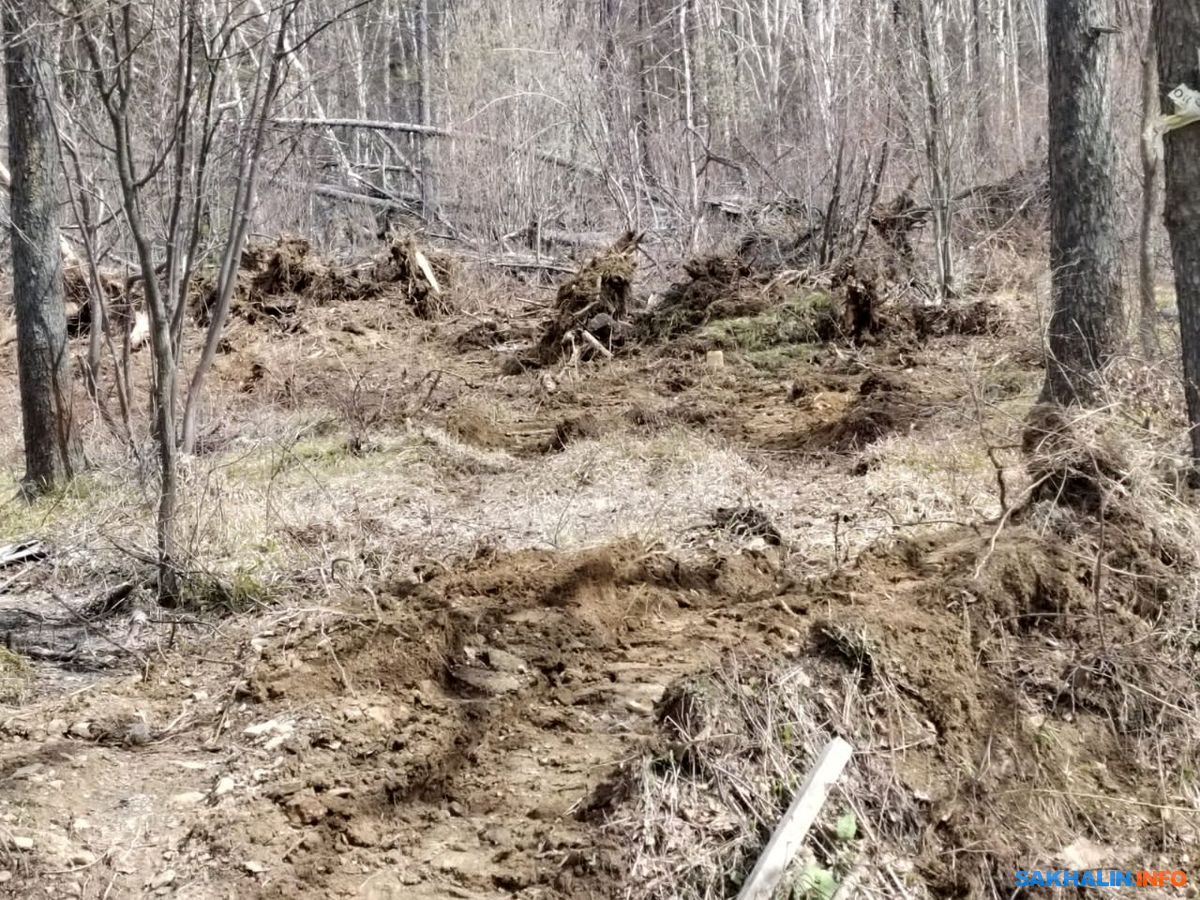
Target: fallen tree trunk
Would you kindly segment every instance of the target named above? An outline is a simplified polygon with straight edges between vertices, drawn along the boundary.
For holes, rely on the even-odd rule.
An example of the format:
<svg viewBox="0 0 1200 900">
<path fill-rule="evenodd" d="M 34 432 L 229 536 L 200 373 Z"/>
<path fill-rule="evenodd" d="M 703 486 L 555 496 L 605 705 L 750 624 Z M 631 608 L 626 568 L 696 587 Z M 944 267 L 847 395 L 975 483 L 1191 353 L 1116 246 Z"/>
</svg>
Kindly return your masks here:
<svg viewBox="0 0 1200 900">
<path fill-rule="evenodd" d="M 316 195 L 330 199 L 340 200 L 351 203 L 379 208 L 414 212 L 414 207 L 419 207 L 421 201 L 419 195 L 413 194 L 393 194 L 389 197 L 377 197 L 366 194 L 350 191 L 330 185 L 317 185 L 312 189 Z"/>
<path fill-rule="evenodd" d="M 486 135 L 460 132 L 439 126 L 393 121 L 345 118 L 295 117 L 278 117 L 271 120 L 277 125 L 307 127 L 340 127 L 393 132 L 470 141 L 506 147 L 505 141 Z M 572 171 L 603 179 L 604 174 L 600 169 L 575 160 L 568 159 L 547 151 L 534 149 L 534 156 L 542 161 Z M 509 146 L 510 150 L 517 151 L 521 148 Z"/>
</svg>

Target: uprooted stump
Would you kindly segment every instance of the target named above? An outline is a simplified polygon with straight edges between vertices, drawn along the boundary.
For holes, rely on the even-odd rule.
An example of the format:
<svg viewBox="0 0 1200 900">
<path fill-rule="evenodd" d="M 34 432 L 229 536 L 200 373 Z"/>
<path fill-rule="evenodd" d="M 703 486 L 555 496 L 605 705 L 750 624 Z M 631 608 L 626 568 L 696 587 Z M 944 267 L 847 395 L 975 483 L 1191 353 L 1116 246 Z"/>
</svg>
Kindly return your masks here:
<svg viewBox="0 0 1200 900">
<path fill-rule="evenodd" d="M 602 352 L 599 347 L 610 348 L 621 341 L 627 329 L 628 312 L 633 298 L 632 283 L 636 267 L 636 254 L 641 238 L 641 234 L 630 231 L 617 240 L 607 251 L 593 258 L 576 274 L 564 282 L 558 289 L 554 316 L 544 330 L 537 348 L 538 360 L 543 364 L 550 364 L 569 354 L 585 359 Z"/>
<path fill-rule="evenodd" d="M 1027 418 L 1022 440 L 1027 470 L 1034 482 L 1030 500 L 1044 500 L 1088 512 L 1100 511 L 1112 487 L 1124 484 L 1128 477 L 1129 466 L 1120 448 L 1110 436 L 1091 424 L 1081 414 L 1072 421 L 1066 408 L 1042 402 L 1032 408 Z"/>
<path fill-rule="evenodd" d="M 873 268 L 847 259 L 835 268 L 831 280 L 833 286 L 843 291 L 843 325 L 852 342 L 857 345 L 879 330 L 881 323 L 879 312 L 881 301 L 878 288 L 879 275 Z"/>
<path fill-rule="evenodd" d="M 386 255 L 376 260 L 370 272 L 373 283 L 381 285 L 395 285 L 399 287 L 408 303 L 420 318 L 429 319 L 450 313 L 453 308 L 446 291 L 453 275 L 448 258 L 438 255 L 426 254 L 410 236 L 393 240 Z"/>
<path fill-rule="evenodd" d="M 284 236 L 271 243 L 251 244 L 244 249 L 231 311 L 252 323 L 263 319 L 285 321 L 303 307 L 397 295 L 420 318 L 431 318 L 449 311 L 452 305 L 446 290 L 453 277 L 449 259 L 424 251 L 409 237 L 396 237 L 383 255 L 363 266 L 342 266 L 316 253 L 308 240 L 293 236 Z M 212 275 L 197 278 L 192 311 L 201 325 L 207 322 L 216 298 Z"/>
<path fill-rule="evenodd" d="M 688 261 L 684 266 L 688 279 L 672 285 L 663 295 L 659 303 L 641 317 L 638 323 L 639 338 L 648 341 L 667 341 L 699 328 L 712 319 L 754 315 L 766 311 L 771 301 L 753 282 L 751 269 L 734 258 L 715 256 Z"/>
<path fill-rule="evenodd" d="M 92 273 L 83 264 L 65 265 L 63 273 L 64 301 L 68 335 L 76 336 L 90 332 L 92 313 L 91 298 L 97 285 L 103 296 L 105 314 L 110 322 L 127 327 L 133 322 L 136 314 L 137 299 L 133 295 L 134 280 L 109 272 L 96 272 L 94 282 Z"/>
<path fill-rule="evenodd" d="M 637 325 L 638 338 L 648 343 L 672 341 L 694 334 L 698 348 L 749 351 L 762 350 L 782 345 L 821 342 L 836 338 L 843 333 L 840 304 L 827 292 L 814 289 L 804 272 L 783 273 L 766 279 L 736 260 L 725 257 L 709 257 L 691 261 L 684 267 L 689 279 L 674 284 L 654 307 L 642 314 Z"/>
</svg>

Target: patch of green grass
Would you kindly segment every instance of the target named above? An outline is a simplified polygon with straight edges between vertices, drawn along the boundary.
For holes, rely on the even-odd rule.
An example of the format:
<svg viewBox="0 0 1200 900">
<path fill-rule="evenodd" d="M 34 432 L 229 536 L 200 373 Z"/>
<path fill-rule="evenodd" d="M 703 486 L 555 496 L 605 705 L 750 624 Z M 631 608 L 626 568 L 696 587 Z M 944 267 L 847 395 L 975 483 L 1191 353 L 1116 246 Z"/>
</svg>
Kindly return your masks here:
<svg viewBox="0 0 1200 900">
<path fill-rule="evenodd" d="M 366 472 L 381 465 L 380 459 L 386 457 L 394 448 L 373 446 L 370 453 L 362 453 L 341 434 L 304 437 L 290 444 L 265 446 L 232 461 L 221 469 L 229 480 L 251 485 L 265 483 L 294 472 L 309 476 L 313 474 L 326 475 Z"/>
<path fill-rule="evenodd" d="M 18 479 L 7 479 L 0 483 L 0 543 L 39 535 L 60 526 L 94 518 L 94 513 L 103 505 L 112 505 L 114 496 L 130 494 L 130 502 L 140 502 L 140 498 L 134 499 L 128 485 L 117 484 L 98 475 L 86 473 L 76 477 L 70 482 L 30 501 L 23 497 Z"/>
<path fill-rule="evenodd" d="M 833 872 L 820 866 L 816 861 L 805 866 L 792 886 L 790 893 L 791 900 L 831 900 L 836 895 L 839 885 Z"/>
<path fill-rule="evenodd" d="M 238 567 L 229 575 L 199 575 L 186 579 L 182 589 L 180 599 L 181 605 L 187 608 L 210 613 L 238 614 L 270 606 L 278 600 L 278 594 L 274 585 L 257 574 L 252 568 Z"/>
<path fill-rule="evenodd" d="M 0 703 L 13 704 L 20 702 L 25 696 L 28 690 L 31 676 L 31 669 L 26 659 L 1 646 L 0 648 Z"/>
<path fill-rule="evenodd" d="M 761 350 L 751 351 L 743 354 L 743 358 L 753 367 L 766 374 L 776 374 L 790 369 L 798 364 L 808 364 L 813 362 L 819 345 L 809 343 L 785 344 Z"/>
<path fill-rule="evenodd" d="M 715 320 L 704 326 L 698 336 L 723 349 L 737 350 L 749 353 L 758 352 L 789 345 L 816 343 L 828 340 L 837 334 L 839 326 L 838 313 L 833 300 L 827 293 L 814 292 L 790 297 L 756 315 Z"/>
</svg>

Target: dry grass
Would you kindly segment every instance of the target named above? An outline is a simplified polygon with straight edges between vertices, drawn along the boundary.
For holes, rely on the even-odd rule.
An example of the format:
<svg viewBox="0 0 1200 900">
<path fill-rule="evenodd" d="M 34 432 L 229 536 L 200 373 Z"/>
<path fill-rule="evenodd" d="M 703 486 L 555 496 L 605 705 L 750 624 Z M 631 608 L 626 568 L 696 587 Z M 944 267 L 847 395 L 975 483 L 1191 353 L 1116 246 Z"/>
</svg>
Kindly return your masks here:
<svg viewBox="0 0 1200 900">
<path fill-rule="evenodd" d="M 1162 372 L 1127 364 L 1114 371 L 1109 401 L 1099 410 L 1069 415 L 1027 457 L 1018 452 L 1038 377 L 1009 355 L 960 348 L 958 368 L 919 386 L 926 396 L 943 396 L 917 431 L 888 434 L 865 450 L 860 475 L 850 475 L 858 458 L 753 454 L 699 428 L 616 429 L 570 441 L 560 453 L 480 446 L 443 428 L 453 409 L 535 406 L 538 395 L 488 393 L 483 375 L 378 315 L 355 358 L 343 329 L 352 312 L 325 306 L 311 334 L 247 336 L 243 355 L 270 368 L 254 392 L 216 386 L 209 401 L 222 441 L 184 466 L 181 535 L 200 604 L 238 611 L 268 605 L 335 604 L 348 590 L 453 564 L 483 549 L 581 549 L 635 536 L 680 556 L 737 540 L 707 527 L 717 506 L 760 507 L 783 535 L 782 565 L 799 578 L 852 569 L 866 549 L 865 567 L 911 540 L 925 556 L 895 577 L 867 583 L 876 621 L 841 595 L 817 594 L 827 621 L 809 633 L 821 650 L 759 663 L 736 658 L 673 687 L 659 708 L 662 742 L 626 764 L 597 809 L 612 837 L 631 848 L 631 899 L 727 897 L 749 866 L 820 746 L 835 732 L 851 738 L 859 752 L 816 830 L 792 884 L 794 897 L 814 900 L 829 888 L 814 883 L 818 870 L 845 884 L 843 896 L 920 896 L 923 888 L 907 875 L 927 836 L 943 825 L 915 788 L 914 761 L 939 740 L 919 684 L 897 664 L 891 615 L 912 598 L 944 600 L 939 539 L 956 530 L 974 535 L 968 577 L 951 571 L 954 594 L 929 620 L 960 627 L 973 655 L 971 684 L 1000 685 L 1008 706 L 998 723 L 995 754 L 1015 758 L 1025 780 L 984 786 L 992 758 L 948 757 L 955 798 L 976 792 L 1013 816 L 993 821 L 1006 846 L 950 847 L 947 883 L 999 891 L 1007 852 L 1036 853 L 1012 835 L 1036 836 L 1048 858 L 1059 835 L 1145 836 L 1111 812 L 1113 799 L 1097 795 L 1098 745 L 1118 746 L 1140 793 L 1123 799 L 1181 817 L 1200 803 L 1200 714 L 1195 697 L 1200 629 L 1200 522 L 1178 476 L 1184 462 L 1175 384 L 1161 390 Z M 0 541 L 36 535 L 56 547 L 38 585 L 73 599 L 91 599 L 121 580 L 145 577 L 144 556 L 153 545 L 154 473 L 138 468 L 92 419 L 87 440 L 95 468 L 66 491 L 28 506 L 14 499 L 0 503 Z M 1005 540 L 1018 528 L 1038 538 L 1020 551 L 1051 547 L 1083 574 L 1060 609 L 1037 612 L 1040 631 L 987 604 L 983 587 L 1004 562 Z M 1015 294 L 1035 290 L 1034 280 L 999 269 L 985 275 Z M 17 447 L 10 437 L 0 451 L 10 467 L 2 495 L 15 496 Z M 852 811 L 862 837 L 838 840 L 833 821 Z M 987 790 L 1028 793 L 1021 807 L 1007 806 Z M 421 364 L 373 367 L 374 353 Z M 456 373 L 430 387 L 429 373 L 441 368 Z M 572 389 L 587 398 L 587 371 Z"/>
<path fill-rule="evenodd" d="M 831 679 L 831 670 L 802 664 L 764 663 L 729 657 L 719 668 L 672 685 L 655 709 L 663 730 L 662 744 L 629 762 L 596 793 L 589 814 L 599 819 L 618 845 L 629 849 L 631 897 L 640 900 L 714 900 L 734 895 L 822 747 L 834 733 L 844 733 L 845 717 L 869 702 L 857 689 Z M 880 807 L 899 817 L 912 801 L 897 794 L 894 772 L 860 753 L 832 792 L 803 852 L 795 860 L 777 896 L 813 900 L 831 897 L 843 882 L 850 896 L 894 896 L 898 878 L 895 861 L 877 852 L 880 829 L 890 830 L 884 821 L 870 821 Z M 871 797 L 869 811 L 861 801 Z"/>
</svg>

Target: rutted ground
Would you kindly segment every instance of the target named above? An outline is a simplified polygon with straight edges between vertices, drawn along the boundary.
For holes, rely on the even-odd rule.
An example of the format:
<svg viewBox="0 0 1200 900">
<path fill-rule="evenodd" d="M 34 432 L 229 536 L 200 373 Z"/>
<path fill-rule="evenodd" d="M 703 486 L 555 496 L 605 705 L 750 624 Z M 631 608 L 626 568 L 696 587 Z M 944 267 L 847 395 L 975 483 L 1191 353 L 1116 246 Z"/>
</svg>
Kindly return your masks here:
<svg viewBox="0 0 1200 900">
<path fill-rule="evenodd" d="M 232 325 L 218 368 L 220 416 L 187 478 L 203 502 L 194 530 L 227 605 L 269 605 L 252 615 L 202 621 L 133 604 L 68 633 L 103 663 L 105 642 L 137 650 L 141 664 L 83 674 L 40 668 L 0 724 L 0 820 L 9 837 L 3 889 L 21 897 L 616 897 L 642 886 L 663 897 L 695 888 L 693 870 L 663 874 L 680 834 L 700 835 L 742 867 L 770 822 L 754 820 L 760 757 L 749 699 L 731 719 L 716 687 L 681 705 L 700 680 L 726 673 L 711 684 L 764 685 L 785 693 L 797 718 L 780 746 L 799 772 L 822 734 L 843 732 L 863 751 L 839 802 L 855 810 L 871 843 L 847 853 L 820 837 L 820 861 L 879 895 L 988 896 L 1007 866 L 1106 841 L 1131 858 L 1177 860 L 1196 832 L 1183 778 L 1167 786 L 1152 778 L 1140 736 L 1148 718 L 1185 731 L 1195 715 L 1163 659 L 1116 648 L 1088 657 L 1098 638 L 1088 614 L 1096 537 L 1087 509 L 1059 518 L 1034 505 L 997 527 L 999 464 L 1009 505 L 1028 482 L 1012 451 L 1039 375 L 1022 304 L 980 306 L 960 320 L 887 318 L 835 322 L 789 287 L 712 289 L 711 266 L 659 314 L 653 340 L 631 341 L 617 358 L 531 359 L 552 322 L 557 343 L 578 324 L 574 307 L 551 313 L 524 300 L 422 323 L 393 294 L 303 303 L 305 287 L 288 282 L 289 303 L 256 303 Z M 5 587 L 5 606 L 34 610 L 53 622 L 16 622 L 18 637 L 69 650 L 61 584 L 90 599 L 127 573 L 128 561 L 94 562 L 103 539 L 144 536 L 145 498 L 132 491 L 123 505 L 75 495 L 42 516 L 56 570 L 31 565 Z M 1114 629 L 1138 645 L 1158 639 L 1159 604 L 1182 584 L 1178 546 L 1129 515 L 1102 539 L 1122 553 L 1107 581 Z M 700 294 L 729 308 L 690 320 L 680 302 Z M 744 795 L 722 793 L 722 771 L 743 778 Z M 658 809 L 666 778 L 686 804 Z M 1136 686 L 1153 683 L 1171 693 L 1139 702 Z M 791 303 L 786 341 L 778 342 L 780 303 Z M 7 522 L 31 530 L 27 516 L 8 509 Z M 1123 797 L 1119 812 L 1092 798 Z M 704 353 L 724 349 L 719 368 Z"/>
</svg>

